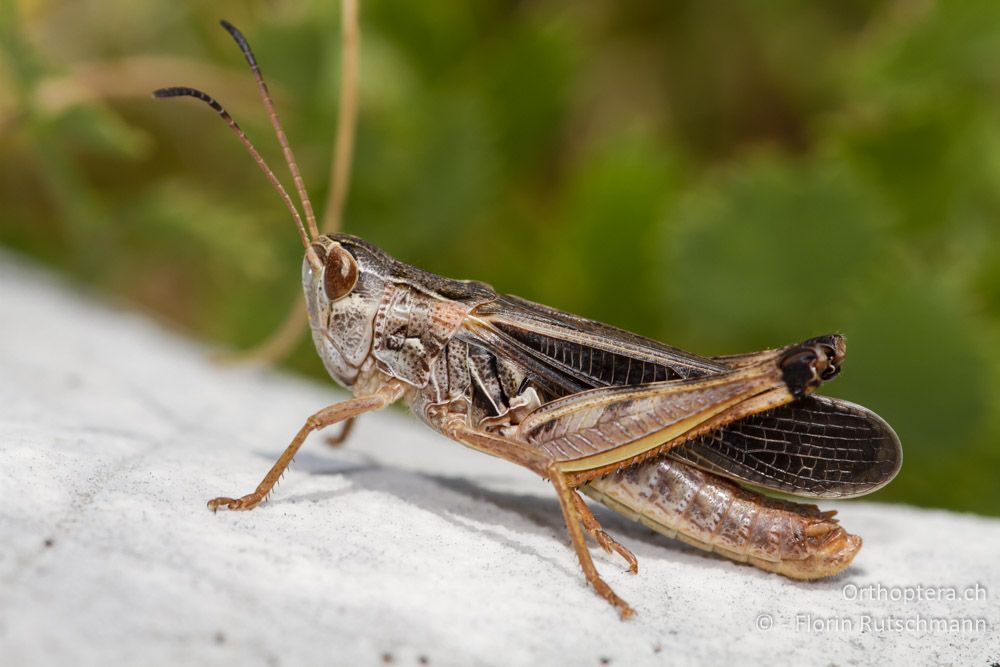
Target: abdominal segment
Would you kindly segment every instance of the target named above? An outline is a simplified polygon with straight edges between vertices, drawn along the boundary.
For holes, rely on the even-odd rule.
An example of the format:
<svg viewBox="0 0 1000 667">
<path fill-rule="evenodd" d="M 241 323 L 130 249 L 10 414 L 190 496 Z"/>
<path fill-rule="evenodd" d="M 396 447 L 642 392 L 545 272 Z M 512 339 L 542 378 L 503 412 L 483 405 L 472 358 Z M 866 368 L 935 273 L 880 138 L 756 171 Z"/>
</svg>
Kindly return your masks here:
<svg viewBox="0 0 1000 667">
<path fill-rule="evenodd" d="M 862 539 L 846 532 L 833 517 L 835 512 L 822 512 L 814 505 L 779 500 L 750 491 L 724 478 L 662 456 L 591 481 L 579 489 L 614 510 L 663 534 L 704 550 L 795 579 L 806 580 L 831 576 L 846 568 L 861 547 Z"/>
</svg>

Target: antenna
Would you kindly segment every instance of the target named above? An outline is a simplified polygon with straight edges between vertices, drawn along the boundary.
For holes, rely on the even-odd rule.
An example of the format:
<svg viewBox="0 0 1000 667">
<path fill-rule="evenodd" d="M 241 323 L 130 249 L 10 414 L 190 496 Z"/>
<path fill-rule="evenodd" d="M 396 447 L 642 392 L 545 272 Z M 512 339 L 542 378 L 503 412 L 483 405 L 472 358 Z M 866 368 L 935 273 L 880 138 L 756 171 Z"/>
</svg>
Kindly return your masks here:
<svg viewBox="0 0 1000 667">
<path fill-rule="evenodd" d="M 315 215 L 296 161 L 274 106 L 267 86 L 262 75 L 256 59 L 246 39 L 238 29 L 226 20 L 221 20 L 220 24 L 232 37 L 236 41 L 253 73 L 261 99 L 265 107 L 282 149 L 283 154 L 292 176 L 301 203 L 304 211 L 309 230 L 313 238 L 319 237 Z"/>
<path fill-rule="evenodd" d="M 269 181 L 282 198 L 294 218 L 301 240 L 310 258 L 310 262 L 316 264 L 311 260 L 315 255 L 311 248 L 311 241 L 298 211 L 295 207 L 290 196 L 242 129 L 224 108 L 211 96 L 197 89 L 186 87 L 169 87 L 159 89 L 153 92 L 153 96 L 157 98 L 165 98 L 185 96 L 192 97 L 208 104 L 226 123 L 238 137 L 241 142 L 254 159 Z"/>
</svg>

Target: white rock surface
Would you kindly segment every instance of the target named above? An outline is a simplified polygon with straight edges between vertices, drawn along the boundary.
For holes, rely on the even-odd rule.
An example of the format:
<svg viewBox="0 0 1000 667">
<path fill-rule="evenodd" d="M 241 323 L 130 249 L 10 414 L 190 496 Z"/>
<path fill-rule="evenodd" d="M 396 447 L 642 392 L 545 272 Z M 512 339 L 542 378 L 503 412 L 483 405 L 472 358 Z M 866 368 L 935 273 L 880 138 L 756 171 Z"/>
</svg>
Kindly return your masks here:
<svg viewBox="0 0 1000 667">
<path fill-rule="evenodd" d="M 904 664 L 989 665 L 999 661 L 1000 521 L 975 516 L 865 503 L 838 503 L 845 526 L 867 540 L 852 568 L 830 581 L 798 583 L 702 554 L 602 510 L 597 515 L 640 559 L 639 575 L 626 574 L 621 562 L 595 551 L 599 569 L 639 614 L 625 623 L 585 585 L 549 485 L 512 465 L 471 452 L 431 433 L 409 416 L 395 411 L 363 417 L 346 447 L 333 451 L 313 437 L 269 503 L 249 513 L 210 513 L 204 505 L 208 497 L 251 491 L 309 413 L 345 396 L 334 388 L 267 371 L 217 367 L 203 347 L 168 333 L 141 316 L 99 305 L 7 255 L 0 256 L 0 662 L 5 665 L 122 664 L 381 665 Z"/>
</svg>

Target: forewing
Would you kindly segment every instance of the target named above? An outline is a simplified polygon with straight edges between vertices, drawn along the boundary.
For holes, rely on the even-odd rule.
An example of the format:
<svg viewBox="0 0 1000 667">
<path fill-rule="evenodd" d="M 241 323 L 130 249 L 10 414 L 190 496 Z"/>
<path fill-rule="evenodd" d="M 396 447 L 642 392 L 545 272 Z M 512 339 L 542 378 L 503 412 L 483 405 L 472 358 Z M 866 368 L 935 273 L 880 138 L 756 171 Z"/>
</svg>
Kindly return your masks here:
<svg viewBox="0 0 1000 667">
<path fill-rule="evenodd" d="M 520 363 L 537 375 L 558 397 L 586 389 L 613 386 L 631 386 L 717 374 L 729 368 L 725 365 L 592 320 L 585 319 L 512 296 L 505 295 L 477 308 L 467 320 L 465 330 L 479 342 Z"/>
<path fill-rule="evenodd" d="M 769 489 L 796 495 L 823 498 L 840 498 L 860 496 L 880 488 L 893 479 L 902 464 L 902 452 L 898 438 L 890 426 L 873 412 L 849 402 L 825 397 L 814 396 L 747 417 L 677 446 L 669 451 L 669 456 L 716 474 Z"/>
</svg>

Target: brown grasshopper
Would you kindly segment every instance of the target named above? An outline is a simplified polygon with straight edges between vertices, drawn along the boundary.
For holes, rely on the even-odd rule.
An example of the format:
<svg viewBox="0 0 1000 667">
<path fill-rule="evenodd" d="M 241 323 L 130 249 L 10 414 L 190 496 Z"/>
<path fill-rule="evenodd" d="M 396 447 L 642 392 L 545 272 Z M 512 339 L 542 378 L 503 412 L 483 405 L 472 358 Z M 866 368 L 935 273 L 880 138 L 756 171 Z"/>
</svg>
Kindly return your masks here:
<svg viewBox="0 0 1000 667">
<path fill-rule="evenodd" d="M 830 334 L 778 349 L 729 357 L 704 358 L 603 324 L 498 292 L 483 282 L 447 279 L 404 264 L 359 238 L 344 234 L 320 235 L 299 173 L 251 48 L 236 27 L 222 21 L 248 61 L 296 183 L 307 222 L 239 126 L 214 98 L 196 89 L 176 87 L 156 90 L 155 97 L 192 96 L 210 105 L 236 133 L 291 211 L 304 247 L 303 282 L 313 340 L 329 374 L 355 396 L 312 414 L 255 490 L 239 498 L 221 497 L 208 501 L 210 509 L 249 510 L 264 501 L 310 432 L 344 421 L 344 435 L 357 416 L 402 400 L 429 427 L 464 445 L 526 467 L 552 483 L 586 580 L 625 617 L 633 611 L 599 576 L 584 539 L 588 532 L 607 552 L 617 551 L 637 573 L 636 557 L 604 531 L 580 495 L 581 491 L 658 531 L 720 554 L 798 579 L 825 577 L 846 568 L 860 547 L 861 539 L 845 532 L 827 511 L 760 495 L 728 480 L 801 496 L 840 498 L 864 495 L 890 482 L 901 465 L 901 447 L 893 430 L 873 412 L 841 400 L 811 396 L 821 383 L 836 376 L 845 357 L 844 338 Z"/>
</svg>

